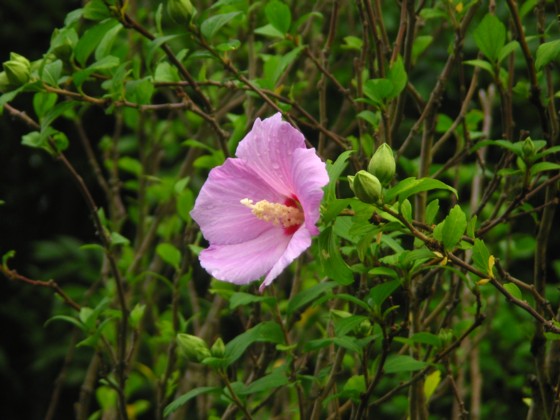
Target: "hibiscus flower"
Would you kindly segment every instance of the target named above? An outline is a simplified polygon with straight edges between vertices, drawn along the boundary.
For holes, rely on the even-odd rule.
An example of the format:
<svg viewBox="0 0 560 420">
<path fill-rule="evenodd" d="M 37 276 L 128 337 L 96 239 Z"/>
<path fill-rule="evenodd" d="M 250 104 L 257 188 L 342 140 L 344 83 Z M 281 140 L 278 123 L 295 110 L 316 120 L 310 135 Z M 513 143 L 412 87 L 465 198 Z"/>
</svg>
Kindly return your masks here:
<svg viewBox="0 0 560 420">
<path fill-rule="evenodd" d="M 209 247 L 199 254 L 200 264 L 216 279 L 237 284 L 246 284 L 265 276 L 260 288 L 261 292 L 294 260 L 310 246 L 312 237 L 319 233 L 316 224 L 319 218 L 319 209 L 323 194 L 322 187 L 329 183 L 325 166 L 314 150 L 306 148 L 303 134 L 287 122 L 282 121 L 281 114 L 263 120 L 257 119 L 251 130 L 239 144 L 236 153 L 237 158 L 227 158 L 223 165 L 212 169 L 196 200 L 191 216 L 199 225 L 202 233 L 209 243 Z"/>
</svg>

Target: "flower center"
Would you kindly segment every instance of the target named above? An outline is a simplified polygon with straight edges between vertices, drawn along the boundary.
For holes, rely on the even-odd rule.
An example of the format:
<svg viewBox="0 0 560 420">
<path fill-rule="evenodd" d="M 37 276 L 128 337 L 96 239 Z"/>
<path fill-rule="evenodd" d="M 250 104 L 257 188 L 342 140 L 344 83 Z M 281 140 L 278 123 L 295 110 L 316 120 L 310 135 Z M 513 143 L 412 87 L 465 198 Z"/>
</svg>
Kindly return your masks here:
<svg viewBox="0 0 560 420">
<path fill-rule="evenodd" d="M 266 200 L 262 200 L 253 205 L 253 200 L 244 197 L 240 202 L 251 209 L 253 214 L 258 218 L 267 222 L 271 223 L 276 226 L 280 225 L 285 228 L 289 228 L 303 224 L 304 220 L 304 215 L 301 209 L 295 200 L 290 199 L 286 201 L 286 204 L 272 203 Z"/>
</svg>

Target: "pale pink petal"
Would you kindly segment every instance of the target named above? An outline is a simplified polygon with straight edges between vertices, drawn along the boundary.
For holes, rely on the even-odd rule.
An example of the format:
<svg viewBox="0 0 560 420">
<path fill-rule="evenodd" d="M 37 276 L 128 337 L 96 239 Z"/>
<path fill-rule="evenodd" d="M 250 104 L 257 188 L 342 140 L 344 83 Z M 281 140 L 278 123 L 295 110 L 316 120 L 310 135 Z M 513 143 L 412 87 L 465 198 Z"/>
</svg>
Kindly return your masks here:
<svg viewBox="0 0 560 420">
<path fill-rule="evenodd" d="M 239 159 L 227 159 L 223 165 L 212 169 L 198 196 L 194 207 L 191 213 L 192 218 L 198 223 L 205 238 L 212 244 L 235 244 L 256 238 L 263 232 L 271 227 L 270 223 L 265 222 L 257 218 L 251 213 L 251 209 L 240 203 L 242 199 L 247 198 L 257 202 L 261 200 L 267 200 L 273 202 L 283 202 L 284 198 L 275 191 Z"/>
<path fill-rule="evenodd" d="M 252 129 L 239 144 L 236 153 L 247 165 L 275 190 L 289 198 L 293 193 L 291 178 L 293 154 L 295 150 L 305 149 L 305 140 L 303 134 L 296 129 L 287 122 L 282 121 L 281 114 L 277 113 L 271 117 L 263 120 L 257 119 L 254 124 Z"/>
<path fill-rule="evenodd" d="M 202 251 L 199 256 L 201 264 L 211 275 L 217 279 L 237 284 L 247 284 L 267 274 L 284 255 L 292 237 L 284 234 L 283 229 L 269 225 L 270 229 L 264 232 L 258 237 L 243 243 L 226 245 L 219 245 L 213 244 L 207 249 Z"/>
<path fill-rule="evenodd" d="M 294 151 L 292 173 L 293 190 L 299 201 L 304 211 L 305 219 L 305 226 L 313 236 L 319 234 L 316 224 L 320 215 L 320 204 L 324 194 L 322 187 L 328 184 L 329 180 L 325 165 L 317 155 L 314 149 L 298 149 Z"/>
<path fill-rule="evenodd" d="M 282 271 L 305 251 L 311 244 L 311 233 L 307 230 L 305 226 L 301 226 L 294 234 L 284 252 L 277 260 L 269 271 L 259 289 L 262 292 L 264 288 L 271 284 L 274 279 L 280 275 Z"/>
</svg>

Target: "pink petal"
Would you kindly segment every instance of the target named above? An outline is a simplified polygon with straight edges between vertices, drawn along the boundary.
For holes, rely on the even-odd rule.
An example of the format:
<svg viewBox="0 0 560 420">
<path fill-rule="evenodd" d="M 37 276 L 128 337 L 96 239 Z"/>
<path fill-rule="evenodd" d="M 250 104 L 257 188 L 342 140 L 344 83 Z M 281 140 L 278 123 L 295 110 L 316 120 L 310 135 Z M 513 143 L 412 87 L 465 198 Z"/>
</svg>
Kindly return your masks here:
<svg viewBox="0 0 560 420">
<path fill-rule="evenodd" d="M 239 144 L 236 153 L 247 165 L 275 190 L 286 197 L 291 197 L 293 191 L 291 179 L 292 163 L 292 157 L 295 150 L 305 149 L 305 140 L 303 134 L 286 122 L 282 121 L 281 114 L 277 113 L 271 117 L 263 120 L 257 119 L 254 124 L 252 129 Z"/>
<path fill-rule="evenodd" d="M 202 251 L 199 256 L 201 264 L 211 275 L 217 279 L 237 284 L 246 284 L 258 279 L 269 272 L 285 254 L 290 243 L 291 236 L 285 235 L 283 229 L 272 227 L 259 236 L 249 241 L 237 244 L 219 245 L 212 244 L 208 249 Z"/>
<path fill-rule="evenodd" d="M 199 194 L 191 214 L 192 218 L 198 223 L 205 238 L 213 245 L 232 244 L 244 242 L 256 238 L 263 232 L 271 228 L 270 224 L 255 217 L 249 208 L 240 203 L 241 199 L 248 198 L 255 201 L 266 200 L 273 202 L 282 202 L 283 198 L 273 190 L 240 159 L 227 159 L 224 164 L 211 170 L 208 177 Z"/>
<path fill-rule="evenodd" d="M 282 271 L 305 251 L 311 244 L 311 233 L 307 230 L 305 226 L 303 226 L 295 232 L 283 254 L 279 257 L 266 276 L 266 277 L 259 289 L 262 292 L 266 286 L 270 285 L 274 279 L 280 275 Z"/>
<path fill-rule="evenodd" d="M 320 216 L 320 204 L 324 194 L 322 187 L 328 184 L 329 180 L 325 165 L 317 155 L 314 149 L 298 149 L 293 152 L 292 174 L 294 193 L 297 196 L 304 211 L 305 219 L 305 227 L 313 236 L 319 233 L 316 224 Z"/>
</svg>

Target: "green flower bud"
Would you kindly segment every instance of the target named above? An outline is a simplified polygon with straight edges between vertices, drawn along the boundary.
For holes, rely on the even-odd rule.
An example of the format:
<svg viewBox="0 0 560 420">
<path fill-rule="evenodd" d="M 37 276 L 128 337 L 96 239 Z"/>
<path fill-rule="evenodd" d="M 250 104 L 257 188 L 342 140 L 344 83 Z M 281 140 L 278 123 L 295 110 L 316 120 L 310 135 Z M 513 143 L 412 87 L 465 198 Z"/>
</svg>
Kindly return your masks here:
<svg viewBox="0 0 560 420">
<path fill-rule="evenodd" d="M 196 10 L 192 4 L 190 0 L 167 0 L 167 11 L 169 15 L 173 21 L 179 24 L 190 23 L 192 18 L 196 14 Z"/>
<path fill-rule="evenodd" d="M 522 157 L 525 162 L 531 162 L 536 152 L 534 143 L 530 137 L 527 137 L 523 143 L 522 148 Z"/>
<path fill-rule="evenodd" d="M 350 186 L 358 199 L 366 203 L 373 204 L 378 202 L 382 195 L 382 187 L 378 178 L 365 170 L 361 170 L 354 176 L 349 176 Z"/>
<path fill-rule="evenodd" d="M 6 72 L 2 71 L 1 73 L 0 71 L 0 93 L 3 93 L 9 91 L 11 87 L 11 84 L 7 76 Z"/>
<path fill-rule="evenodd" d="M 225 353 L 225 345 L 223 341 L 219 336 L 215 341 L 210 350 L 211 353 L 213 357 L 219 358 L 223 358 Z"/>
<path fill-rule="evenodd" d="M 22 85 L 28 82 L 30 77 L 30 62 L 24 57 L 18 54 L 12 52 L 10 55 L 10 60 L 3 63 L 4 70 L 9 82 L 13 87 L 17 87 Z"/>
<path fill-rule="evenodd" d="M 193 335 L 181 333 L 177 335 L 177 340 L 179 348 L 184 355 L 191 361 L 196 362 L 201 362 L 206 358 L 211 356 L 210 351 L 205 341 L 200 338 Z"/>
<path fill-rule="evenodd" d="M 375 152 L 368 165 L 368 172 L 377 177 L 383 185 L 387 185 L 394 177 L 396 170 L 396 164 L 392 149 L 387 143 L 383 143 Z"/>
</svg>

